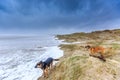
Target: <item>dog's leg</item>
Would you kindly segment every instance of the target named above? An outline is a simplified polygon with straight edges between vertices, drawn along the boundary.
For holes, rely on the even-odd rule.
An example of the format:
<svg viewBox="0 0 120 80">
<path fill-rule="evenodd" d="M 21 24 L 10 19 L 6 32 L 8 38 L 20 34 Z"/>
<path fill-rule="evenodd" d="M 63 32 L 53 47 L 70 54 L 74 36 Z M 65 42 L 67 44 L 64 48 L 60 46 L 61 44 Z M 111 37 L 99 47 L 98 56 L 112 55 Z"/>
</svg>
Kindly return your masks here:
<svg viewBox="0 0 120 80">
<path fill-rule="evenodd" d="M 46 72 L 47 71 L 43 70 L 43 76 L 46 77 Z"/>
<path fill-rule="evenodd" d="M 106 61 L 105 57 L 102 55 L 102 60 L 105 61 Z"/>
<path fill-rule="evenodd" d="M 47 76 L 47 69 L 45 69 L 44 72 L 44 78 L 48 77 Z"/>
<path fill-rule="evenodd" d="M 105 63 L 106 60 L 102 53 L 100 53 L 100 55 L 99 59 L 103 60 Z"/>
<path fill-rule="evenodd" d="M 50 69 L 52 70 L 53 66 L 53 60 L 50 65 Z"/>
<path fill-rule="evenodd" d="M 48 66 L 46 69 L 46 77 L 48 77 Z"/>
<path fill-rule="evenodd" d="M 47 79 L 48 75 L 48 67 L 46 67 L 44 71 L 44 77 L 46 77 Z"/>
</svg>

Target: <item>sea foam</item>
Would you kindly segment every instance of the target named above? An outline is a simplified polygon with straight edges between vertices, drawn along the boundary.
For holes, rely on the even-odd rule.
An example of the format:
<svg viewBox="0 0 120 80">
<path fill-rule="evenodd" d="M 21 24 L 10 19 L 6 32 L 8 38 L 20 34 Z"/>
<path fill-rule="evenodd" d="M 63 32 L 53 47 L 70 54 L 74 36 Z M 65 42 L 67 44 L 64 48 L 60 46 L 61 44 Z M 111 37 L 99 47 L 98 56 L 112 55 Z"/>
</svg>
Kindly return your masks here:
<svg viewBox="0 0 120 80">
<path fill-rule="evenodd" d="M 20 46 L 20 48 L 10 48 L 9 50 L 8 46 L 6 50 L 6 48 L 2 49 L 1 48 L 0 57 L 0 80 L 37 80 L 38 77 L 42 76 L 42 70 L 38 68 L 34 68 L 37 62 L 46 60 L 48 57 L 52 57 L 56 59 L 57 59 L 63 56 L 63 52 L 58 46 L 60 43 L 60 41 L 54 40 L 54 37 L 48 39 L 46 38 L 41 40 L 44 40 L 40 43 L 44 45 L 45 46 L 39 45 L 40 42 L 38 41 L 42 39 L 37 39 L 38 43 L 37 44 L 32 38 L 32 43 L 30 40 L 29 43 L 33 44 L 31 45 L 29 44 L 28 46 L 32 46 L 32 47 L 26 47 L 27 46 L 26 44 L 25 47 L 23 47 L 21 47 L 22 43 Z M 28 42 L 28 38 L 26 41 L 24 39 L 24 42 L 25 44 L 27 40 L 27 44 Z M 38 48 L 38 46 L 43 46 L 40 48 Z M 35 42 L 35 46 L 33 46 L 34 45 L 34 41 Z M 24 46 L 24 43 L 23 45 Z"/>
</svg>

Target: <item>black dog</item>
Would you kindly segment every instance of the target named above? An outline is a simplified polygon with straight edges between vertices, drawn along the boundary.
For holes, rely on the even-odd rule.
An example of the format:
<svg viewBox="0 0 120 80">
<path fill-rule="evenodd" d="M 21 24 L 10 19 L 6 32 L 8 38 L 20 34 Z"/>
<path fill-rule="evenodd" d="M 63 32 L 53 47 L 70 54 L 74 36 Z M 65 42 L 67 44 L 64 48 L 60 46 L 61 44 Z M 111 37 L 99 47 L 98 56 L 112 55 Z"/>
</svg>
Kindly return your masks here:
<svg viewBox="0 0 120 80">
<path fill-rule="evenodd" d="M 43 72 L 44 77 L 48 77 L 48 70 L 52 69 L 53 63 L 53 61 L 58 61 L 60 59 L 54 59 L 50 57 L 45 61 L 43 62 L 41 61 L 36 64 L 35 68 L 40 68 L 44 71 Z"/>
</svg>

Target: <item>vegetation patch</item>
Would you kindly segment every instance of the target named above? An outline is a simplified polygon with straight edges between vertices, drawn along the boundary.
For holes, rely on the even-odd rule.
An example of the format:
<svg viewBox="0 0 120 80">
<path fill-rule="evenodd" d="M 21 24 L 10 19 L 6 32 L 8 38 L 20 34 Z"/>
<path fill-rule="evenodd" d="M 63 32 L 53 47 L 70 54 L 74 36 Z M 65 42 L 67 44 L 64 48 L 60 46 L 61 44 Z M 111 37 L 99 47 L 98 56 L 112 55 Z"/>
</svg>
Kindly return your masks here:
<svg viewBox="0 0 120 80">
<path fill-rule="evenodd" d="M 120 44 L 114 43 L 112 43 L 112 45 L 113 49 L 117 50 L 120 49 Z"/>
</svg>

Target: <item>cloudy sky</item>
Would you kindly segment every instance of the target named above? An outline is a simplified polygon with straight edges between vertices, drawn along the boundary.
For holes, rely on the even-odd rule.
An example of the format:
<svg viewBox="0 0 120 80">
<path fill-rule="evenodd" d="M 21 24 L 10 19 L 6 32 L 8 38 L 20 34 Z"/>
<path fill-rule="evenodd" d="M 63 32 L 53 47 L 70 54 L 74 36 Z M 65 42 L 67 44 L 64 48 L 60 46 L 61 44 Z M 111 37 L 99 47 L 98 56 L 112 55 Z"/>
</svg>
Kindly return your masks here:
<svg viewBox="0 0 120 80">
<path fill-rule="evenodd" d="M 4 34 L 7 33 L 42 33 L 40 32 L 47 33 L 67 33 L 72 32 L 87 31 L 87 32 L 95 30 L 107 29 L 120 28 L 120 0 L 0 0 L 0 33 Z"/>
</svg>

